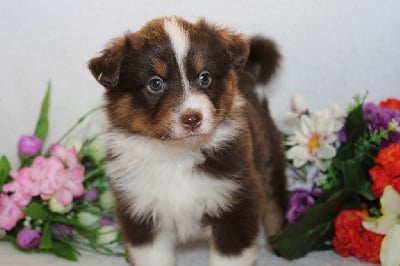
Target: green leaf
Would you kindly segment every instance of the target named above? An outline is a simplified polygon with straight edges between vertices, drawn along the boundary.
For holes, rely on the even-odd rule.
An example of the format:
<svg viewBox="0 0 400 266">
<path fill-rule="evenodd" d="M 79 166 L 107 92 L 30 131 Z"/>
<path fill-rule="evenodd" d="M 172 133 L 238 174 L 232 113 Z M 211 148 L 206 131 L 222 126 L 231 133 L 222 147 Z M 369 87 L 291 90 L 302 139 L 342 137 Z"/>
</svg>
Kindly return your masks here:
<svg viewBox="0 0 400 266">
<path fill-rule="evenodd" d="M 6 182 L 9 175 L 10 169 L 11 171 L 11 166 L 6 156 L 2 156 L 0 159 L 0 187 L 2 187 L 5 182 Z"/>
<path fill-rule="evenodd" d="M 39 246 L 40 249 L 52 249 L 53 247 L 53 243 L 51 231 L 50 224 L 50 220 L 52 219 L 48 219 L 44 227 L 43 231 L 42 238 L 41 242 Z"/>
<path fill-rule="evenodd" d="M 341 190 L 331 197 L 328 202 L 316 205 L 303 215 L 302 219 L 296 224 L 286 226 L 282 231 L 268 239 L 269 244 L 283 257 L 292 260 L 303 256 L 313 250 L 320 250 L 330 248 L 330 242 L 333 236 L 334 229 L 333 224 L 334 219 L 348 200 L 349 194 Z"/>
<path fill-rule="evenodd" d="M 57 241 L 54 241 L 53 243 L 53 247 L 52 251 L 56 256 L 72 261 L 78 261 L 78 255 L 77 250 L 72 247 L 71 245 Z"/>
<path fill-rule="evenodd" d="M 349 114 L 346 120 L 346 135 L 347 140 L 346 142 L 354 143 L 360 138 L 364 135 L 364 133 L 368 131 L 368 129 L 364 119 L 364 115 L 361 103 L 360 105 L 351 112 Z"/>
<path fill-rule="evenodd" d="M 354 159 L 350 159 L 342 162 L 343 177 L 344 183 L 344 188 L 350 191 L 358 194 L 362 196 L 371 201 L 377 198 L 374 195 L 371 190 L 371 181 L 362 164 Z"/>
<path fill-rule="evenodd" d="M 67 218 L 64 216 L 59 215 L 55 215 L 52 217 L 52 221 L 56 223 L 60 223 L 69 225 L 73 227 L 74 229 L 81 230 L 87 230 L 87 227 L 83 226 L 75 219 L 71 219 Z"/>
<path fill-rule="evenodd" d="M 46 220 L 47 216 L 48 218 L 48 213 L 42 204 L 41 204 L 37 202 L 33 202 L 27 206 L 23 211 L 25 215 L 29 216 L 34 219 Z"/>
<path fill-rule="evenodd" d="M 362 109 L 362 105 L 360 104 L 351 111 L 348 115 L 346 119 L 346 140 L 339 148 L 337 152 L 337 156 L 335 157 L 334 161 L 339 162 L 346 159 L 355 158 L 355 146 L 357 142 L 368 130 L 367 126 L 364 120 L 363 110 Z"/>
<path fill-rule="evenodd" d="M 42 102 L 40 115 L 35 129 L 34 135 L 41 139 L 43 142 L 47 136 L 49 123 L 48 120 L 48 114 L 50 99 L 51 86 L 51 82 L 49 82 L 48 85 L 45 96 Z"/>
</svg>

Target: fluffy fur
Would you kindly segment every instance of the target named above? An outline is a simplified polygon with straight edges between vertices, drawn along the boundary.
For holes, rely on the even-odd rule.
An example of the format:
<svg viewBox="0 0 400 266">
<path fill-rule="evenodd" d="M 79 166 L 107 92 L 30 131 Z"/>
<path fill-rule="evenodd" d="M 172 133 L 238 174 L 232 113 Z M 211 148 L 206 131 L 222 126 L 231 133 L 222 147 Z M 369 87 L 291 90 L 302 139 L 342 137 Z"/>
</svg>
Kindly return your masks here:
<svg viewBox="0 0 400 266">
<path fill-rule="evenodd" d="M 117 203 L 118 218 L 130 253 L 137 266 L 171 266 L 175 264 L 175 246 L 179 243 L 202 237 L 210 238 L 210 266 L 238 265 L 249 266 L 255 262 L 257 254 L 256 240 L 259 232 L 259 224 L 264 223 L 267 235 L 275 234 L 281 228 L 287 200 L 285 188 L 284 165 L 284 155 L 280 135 L 269 115 L 267 100 L 262 90 L 256 89 L 257 85 L 266 83 L 275 72 L 280 56 L 273 42 L 267 39 L 259 37 L 248 40 L 241 35 L 207 23 L 203 20 L 193 23 L 174 17 L 153 20 L 136 32 L 130 32 L 111 41 L 101 54 L 89 62 L 89 68 L 95 77 L 105 88 L 105 107 L 110 125 L 107 135 L 108 160 L 106 170 L 111 180 Z"/>
</svg>

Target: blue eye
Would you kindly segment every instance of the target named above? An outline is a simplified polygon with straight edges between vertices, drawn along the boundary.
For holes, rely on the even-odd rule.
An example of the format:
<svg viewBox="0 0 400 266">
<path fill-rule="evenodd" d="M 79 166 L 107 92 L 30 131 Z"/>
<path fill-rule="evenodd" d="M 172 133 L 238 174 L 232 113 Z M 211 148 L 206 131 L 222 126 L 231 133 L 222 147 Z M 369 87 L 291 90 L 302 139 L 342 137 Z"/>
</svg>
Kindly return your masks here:
<svg viewBox="0 0 400 266">
<path fill-rule="evenodd" d="M 165 84 L 162 78 L 157 76 L 153 76 L 155 77 L 150 78 L 147 82 L 146 88 L 151 92 L 154 93 L 158 93 L 163 92 L 164 88 L 165 88 Z"/>
<path fill-rule="evenodd" d="M 209 86 L 210 86 L 210 85 L 212 81 L 211 75 L 207 70 L 206 72 L 205 70 L 201 72 L 198 79 L 198 83 L 201 87 L 205 88 Z"/>
</svg>

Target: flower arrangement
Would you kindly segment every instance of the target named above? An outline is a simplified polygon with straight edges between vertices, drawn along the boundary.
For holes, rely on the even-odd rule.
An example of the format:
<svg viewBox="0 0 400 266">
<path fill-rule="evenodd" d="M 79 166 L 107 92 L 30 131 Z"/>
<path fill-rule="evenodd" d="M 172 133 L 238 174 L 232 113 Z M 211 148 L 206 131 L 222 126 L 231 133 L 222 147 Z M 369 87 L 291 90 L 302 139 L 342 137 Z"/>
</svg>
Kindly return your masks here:
<svg viewBox="0 0 400 266">
<path fill-rule="evenodd" d="M 114 206 L 110 186 L 103 169 L 104 154 L 96 136 L 69 147 L 62 143 L 68 134 L 80 124 L 92 111 L 81 118 L 67 133 L 51 146 L 48 150 L 44 151 L 43 145 L 48 131 L 48 115 L 51 87 L 49 83 L 42 105 L 40 114 L 34 134 L 22 136 L 18 143 L 18 152 L 22 163 L 18 170 L 12 170 L 8 159 L 3 155 L 0 160 L 0 241 L 10 241 L 18 250 L 27 251 L 49 252 L 66 259 L 76 261 L 80 250 L 87 250 L 110 255 L 125 255 L 113 210 Z"/>
<path fill-rule="evenodd" d="M 385 265 L 400 265 L 400 255 L 397 249 L 400 243 L 400 100 L 391 98 L 379 103 L 365 103 L 365 99 L 356 98 L 355 103 L 346 108 L 333 106 L 321 111 L 310 111 L 304 98 L 297 96 L 292 99 L 291 108 L 295 117 L 292 131 L 286 136 L 288 189 L 291 193 L 290 205 L 286 216 L 288 224 L 281 232 L 269 238 L 269 244 L 283 257 L 293 259 L 303 256 L 309 251 L 333 249 L 339 254 L 346 257 L 352 255 L 369 262 Z"/>
<path fill-rule="evenodd" d="M 294 124 L 290 133 L 286 135 L 288 189 L 291 193 L 290 205 L 286 215 L 288 224 L 282 231 L 268 239 L 269 244 L 283 257 L 293 259 L 303 256 L 309 251 L 333 249 L 343 256 L 355 256 L 363 260 L 388 266 L 400 264 L 400 254 L 397 249 L 400 243 L 400 99 L 389 99 L 378 103 L 365 103 L 365 99 L 356 98 L 355 103 L 346 108 L 332 106 L 321 111 L 310 111 L 306 100 L 301 97 L 293 97 L 291 104 Z M 51 88 L 49 83 L 34 134 L 22 136 L 17 144 L 21 163 L 19 169 L 13 170 L 6 156 L 0 157 L 0 240 L 10 242 L 19 250 L 27 252 L 47 252 L 66 259 L 76 261 L 82 249 L 109 255 L 127 256 L 124 248 L 116 221 L 113 199 L 109 182 L 104 171 L 104 156 L 96 136 L 83 140 L 81 144 L 65 145 L 64 140 L 92 111 L 80 118 L 76 124 L 47 150 L 43 148 L 48 129 L 48 114 Z"/>
</svg>

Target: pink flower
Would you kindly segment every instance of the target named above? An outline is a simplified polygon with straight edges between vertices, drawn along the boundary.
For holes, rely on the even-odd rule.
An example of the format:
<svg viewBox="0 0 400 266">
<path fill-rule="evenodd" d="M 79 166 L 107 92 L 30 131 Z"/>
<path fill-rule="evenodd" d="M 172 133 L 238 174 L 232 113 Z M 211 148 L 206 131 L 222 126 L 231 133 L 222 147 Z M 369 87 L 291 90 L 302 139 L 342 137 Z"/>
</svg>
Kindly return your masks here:
<svg viewBox="0 0 400 266">
<path fill-rule="evenodd" d="M 83 183 L 84 179 L 84 168 L 81 166 L 77 166 L 71 169 L 62 169 L 58 170 L 56 176 L 50 182 L 50 187 L 56 192 L 54 193 L 56 198 L 59 203 L 65 206 L 71 204 L 74 197 L 78 197 L 83 195 L 84 191 Z"/>
<path fill-rule="evenodd" d="M 31 171 L 30 180 L 28 179 L 24 180 L 25 184 L 31 186 L 32 196 L 38 196 L 40 195 L 43 200 L 47 200 L 55 193 L 55 189 L 51 185 L 52 181 L 56 178 L 58 171 L 63 170 L 64 166 L 61 161 L 54 157 L 47 158 L 41 157 L 36 158 L 31 167 Z"/>
<path fill-rule="evenodd" d="M 41 241 L 41 236 L 40 231 L 27 228 L 23 228 L 18 234 L 16 239 L 17 243 L 21 248 L 29 250 L 30 249 L 34 249 L 38 247 Z"/>
<path fill-rule="evenodd" d="M 42 141 L 38 138 L 36 136 L 28 135 L 24 135 L 19 139 L 18 146 L 18 151 L 19 155 L 31 157 L 37 154 L 38 154 L 42 147 Z"/>
<path fill-rule="evenodd" d="M 14 228 L 17 222 L 21 219 L 25 217 L 21 210 L 15 202 L 8 196 L 4 194 L 0 194 L 0 228 L 2 228 L 8 231 Z"/>
<path fill-rule="evenodd" d="M 8 193 L 13 192 L 12 196 L 17 203 L 23 207 L 29 203 L 30 199 L 29 197 L 41 196 L 42 200 L 48 200 L 55 191 L 50 185 L 50 180 L 54 179 L 58 171 L 64 169 L 63 164 L 56 158 L 52 157 L 48 158 L 42 157 L 37 157 L 31 166 L 23 168 L 19 171 L 11 171 L 10 175 L 13 177 L 14 181 L 8 184 L 4 185 L 3 191 Z M 29 198 L 29 201 L 24 204 L 23 200 Z"/>
<path fill-rule="evenodd" d="M 65 206 L 71 205 L 74 197 L 78 197 L 83 195 L 84 191 L 83 183 L 84 179 L 84 169 L 79 163 L 75 148 L 67 149 L 60 145 L 55 145 L 51 152 L 52 156 L 48 158 L 42 157 L 36 157 L 31 166 L 23 168 L 19 171 L 11 171 L 10 175 L 14 180 L 9 183 L 4 185 L 2 189 L 4 193 L 8 193 L 11 195 L 3 199 L 8 209 L 3 208 L 2 213 L 13 211 L 13 215 L 9 218 L 13 221 L 15 217 L 20 217 L 21 213 L 15 212 L 16 208 L 10 207 L 12 201 L 15 206 L 22 208 L 26 207 L 33 197 L 40 196 L 42 200 L 48 200 L 53 197 L 60 205 Z M 16 225 L 7 221 L 5 229 Z"/>
<path fill-rule="evenodd" d="M 31 166 L 23 168 L 19 171 L 11 171 L 11 175 L 14 181 L 3 186 L 4 193 L 12 193 L 11 196 L 20 208 L 26 207 L 30 202 L 32 197 L 40 196 L 42 200 L 48 200 L 55 195 L 57 202 L 64 206 L 70 205 L 75 197 L 83 196 L 84 190 L 83 184 L 84 178 L 84 169 L 79 163 L 76 152 L 74 148 L 66 149 L 60 145 L 55 145 L 52 149 L 52 156 L 48 158 L 42 157 L 36 157 Z"/>
<path fill-rule="evenodd" d="M 15 180 L 11 182 L 4 185 L 3 186 L 3 192 L 5 193 L 9 193 L 11 194 L 11 198 L 20 208 L 24 208 L 25 207 L 30 203 L 32 196 L 28 193 L 29 187 L 30 186 L 24 186 L 17 180 L 26 179 L 29 174 L 29 168 L 24 168 L 19 171 L 20 172 L 12 171 L 10 172 L 10 176 Z"/>
<path fill-rule="evenodd" d="M 73 168 L 77 166 L 80 166 L 78 158 L 76 148 L 72 147 L 68 149 L 59 144 L 55 144 L 51 149 L 50 152 L 52 156 L 54 156 L 60 160 L 65 166 L 69 168 Z"/>
</svg>

